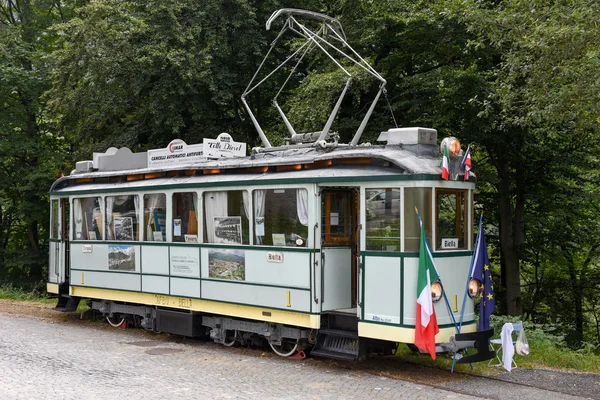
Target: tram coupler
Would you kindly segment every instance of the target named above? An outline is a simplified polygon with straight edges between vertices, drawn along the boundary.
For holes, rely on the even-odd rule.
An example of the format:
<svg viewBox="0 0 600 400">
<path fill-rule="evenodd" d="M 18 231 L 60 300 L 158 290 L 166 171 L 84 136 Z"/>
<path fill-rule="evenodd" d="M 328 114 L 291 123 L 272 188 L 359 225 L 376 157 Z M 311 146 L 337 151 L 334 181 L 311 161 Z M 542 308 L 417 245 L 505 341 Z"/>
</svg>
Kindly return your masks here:
<svg viewBox="0 0 600 400">
<path fill-rule="evenodd" d="M 456 361 L 459 364 L 465 364 L 490 360 L 496 356 L 496 352 L 490 348 L 489 341 L 495 332 L 492 328 L 487 330 L 460 334 L 451 337 L 449 343 L 444 344 L 444 347 L 451 352 L 459 352 L 460 350 L 473 348 L 477 350 L 477 353 L 463 357 Z"/>
</svg>

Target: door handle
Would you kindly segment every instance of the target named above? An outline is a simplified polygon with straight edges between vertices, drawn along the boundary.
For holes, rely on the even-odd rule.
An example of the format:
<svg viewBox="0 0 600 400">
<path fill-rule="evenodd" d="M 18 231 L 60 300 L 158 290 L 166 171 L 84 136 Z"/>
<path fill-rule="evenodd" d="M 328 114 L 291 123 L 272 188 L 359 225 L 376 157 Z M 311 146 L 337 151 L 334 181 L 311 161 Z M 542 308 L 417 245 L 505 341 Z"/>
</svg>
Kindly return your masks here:
<svg viewBox="0 0 600 400">
<path fill-rule="evenodd" d="M 325 254 L 322 250 L 321 255 L 321 302 L 324 303 L 324 297 L 325 277 Z"/>
</svg>

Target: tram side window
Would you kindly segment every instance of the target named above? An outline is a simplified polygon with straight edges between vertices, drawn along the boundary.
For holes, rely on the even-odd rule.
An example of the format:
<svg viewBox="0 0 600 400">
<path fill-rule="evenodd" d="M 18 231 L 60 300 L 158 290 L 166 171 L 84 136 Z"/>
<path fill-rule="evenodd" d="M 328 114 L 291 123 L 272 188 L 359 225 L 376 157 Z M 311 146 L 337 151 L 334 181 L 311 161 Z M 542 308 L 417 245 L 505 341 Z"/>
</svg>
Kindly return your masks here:
<svg viewBox="0 0 600 400">
<path fill-rule="evenodd" d="M 437 249 L 465 249 L 467 245 L 467 233 L 468 231 L 466 223 L 467 219 L 467 190 L 445 189 L 436 189 L 436 245 Z"/>
<path fill-rule="evenodd" d="M 365 190 L 366 198 L 366 250 L 385 251 L 400 251 L 400 242 L 401 238 L 400 227 L 400 190 L 389 188 L 379 188 Z"/>
<path fill-rule="evenodd" d="M 405 251 L 412 252 L 418 252 L 420 244 L 420 225 L 415 211 L 415 207 L 417 208 L 423 223 L 427 239 L 431 244 L 432 224 L 432 215 L 431 211 L 432 207 L 432 188 L 404 188 L 404 219 Z"/>
<path fill-rule="evenodd" d="M 146 241 L 157 241 L 162 242 L 166 241 L 166 194 L 148 194 L 144 195 L 144 237 Z"/>
<path fill-rule="evenodd" d="M 139 196 L 135 195 L 124 195 L 122 196 L 107 196 L 105 201 L 106 203 L 106 239 L 120 241 L 139 241 L 138 219 L 139 211 Z"/>
<path fill-rule="evenodd" d="M 249 244 L 249 223 L 250 205 L 248 192 L 243 190 L 226 191 L 204 192 L 204 237 L 206 243 L 245 244 Z"/>
<path fill-rule="evenodd" d="M 172 199 L 172 241 L 177 242 L 198 243 L 198 237 L 197 202 L 197 194 L 193 192 L 183 192 L 179 193 L 174 193 Z"/>
<path fill-rule="evenodd" d="M 53 239 L 59 239 L 59 205 L 58 200 L 52 200 L 51 205 L 51 227 L 50 238 Z"/>
<path fill-rule="evenodd" d="M 304 189 L 287 189 L 262 189 L 253 191 L 254 232 L 257 245 L 290 246 L 306 247 L 308 232 L 308 191 Z"/>
<path fill-rule="evenodd" d="M 86 198 L 75 198 L 73 202 L 73 217 L 74 239 L 77 240 L 102 240 L 103 236 L 102 224 L 101 201 L 102 201 L 100 197 L 90 197 Z"/>
</svg>

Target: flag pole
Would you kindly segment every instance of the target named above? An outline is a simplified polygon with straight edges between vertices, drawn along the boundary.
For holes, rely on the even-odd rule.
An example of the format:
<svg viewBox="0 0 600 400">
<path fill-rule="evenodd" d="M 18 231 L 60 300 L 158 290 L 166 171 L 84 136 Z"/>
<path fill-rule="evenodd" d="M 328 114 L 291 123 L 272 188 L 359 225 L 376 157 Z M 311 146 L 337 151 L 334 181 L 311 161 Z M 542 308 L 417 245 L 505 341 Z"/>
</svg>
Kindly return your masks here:
<svg viewBox="0 0 600 400">
<path fill-rule="evenodd" d="M 469 284 L 472 277 L 473 267 L 475 259 L 476 253 L 476 249 L 478 248 L 479 244 L 480 237 L 481 231 L 483 229 L 482 224 L 483 211 L 482 210 L 478 227 L 482 228 L 478 229 L 478 233 L 476 239 L 473 254 L 470 265 L 469 272 L 466 283 L 465 290 L 462 307 L 459 325 L 459 329 L 458 334 L 462 328 L 462 325 L 464 317 L 464 312 Z"/>
<path fill-rule="evenodd" d="M 457 323 L 453 313 L 448 299 L 445 290 L 443 290 L 442 293 L 451 318 L 456 329 L 460 334 L 460 330 Z M 426 247 L 428 251 L 431 255 L 432 260 L 433 258 L 431 248 L 427 240 L 426 235 L 425 237 L 426 243 Z M 433 265 L 438 275 L 440 283 L 443 281 L 441 275 L 440 275 L 436 265 L 435 266 L 435 262 Z M 419 214 L 417 207 L 415 205 L 415 211 L 419 220 L 419 222 L 422 226 L 422 221 Z"/>
<path fill-rule="evenodd" d="M 467 296 L 470 280 L 472 276 L 473 268 L 474 263 L 476 254 L 476 250 L 479 244 L 480 236 L 482 229 L 483 229 L 482 224 L 483 211 L 482 210 L 480 217 L 479 227 L 476 239 L 473 254 L 470 265 L 469 272 L 467 278 L 461 311 L 461 315 L 459 321 L 459 325 L 457 329 L 458 333 L 461 332 Z M 453 356 L 452 366 L 451 371 L 452 373 L 454 370 L 455 363 L 456 357 L 456 351 Z M 474 367 L 470 363 L 471 369 Z"/>
</svg>

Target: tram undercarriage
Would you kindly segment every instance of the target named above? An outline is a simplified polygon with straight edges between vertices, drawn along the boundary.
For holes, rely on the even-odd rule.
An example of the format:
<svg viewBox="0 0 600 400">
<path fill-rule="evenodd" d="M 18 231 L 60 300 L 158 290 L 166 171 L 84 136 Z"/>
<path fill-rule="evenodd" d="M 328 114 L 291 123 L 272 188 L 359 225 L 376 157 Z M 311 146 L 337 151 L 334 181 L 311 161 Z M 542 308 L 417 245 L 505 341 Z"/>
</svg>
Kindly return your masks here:
<svg viewBox="0 0 600 400">
<path fill-rule="evenodd" d="M 274 323 L 262 322 L 180 310 L 160 308 L 102 300 L 91 300 L 90 308 L 102 314 L 111 326 L 118 327 L 130 325 L 136 328 L 142 328 L 156 332 L 174 334 L 192 338 L 209 337 L 215 342 L 228 347 L 239 345 L 244 346 L 259 346 L 266 341 L 274 352 L 280 356 L 287 357 L 299 354 L 303 359 L 308 351 L 313 356 L 348 361 L 355 361 L 363 359 L 369 354 L 390 355 L 395 354 L 398 343 L 358 337 L 358 320 L 356 316 L 356 309 L 345 309 L 323 313 L 321 317 L 321 329 L 317 330 Z"/>
</svg>

